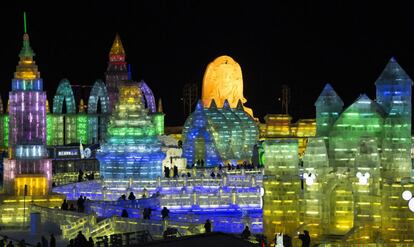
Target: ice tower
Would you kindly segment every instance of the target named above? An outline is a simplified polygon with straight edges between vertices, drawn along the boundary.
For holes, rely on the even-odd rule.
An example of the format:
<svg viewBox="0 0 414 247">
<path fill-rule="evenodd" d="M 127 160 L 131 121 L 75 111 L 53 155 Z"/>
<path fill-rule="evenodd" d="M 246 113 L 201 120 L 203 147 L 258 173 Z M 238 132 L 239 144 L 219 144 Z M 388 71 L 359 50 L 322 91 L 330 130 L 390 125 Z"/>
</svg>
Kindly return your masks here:
<svg viewBox="0 0 414 247">
<path fill-rule="evenodd" d="M 338 119 L 339 115 L 342 111 L 344 103 L 334 90 L 330 84 L 326 84 L 323 90 L 315 103 L 316 111 L 316 119 L 317 131 L 316 135 L 319 137 L 324 137 L 325 140 L 327 140 L 327 137 L 331 128 L 337 119 Z"/>
<path fill-rule="evenodd" d="M 277 139 L 275 140 L 267 140 L 263 142 L 264 151 L 265 173 L 263 183 L 265 194 L 263 209 L 263 215 L 264 233 L 269 239 L 273 239 L 276 233 L 289 233 L 290 236 L 300 225 L 299 198 L 299 194 L 301 186 L 298 177 L 299 172 L 298 159 L 298 145 L 297 140 L 287 139 Z"/>
<path fill-rule="evenodd" d="M 25 32 L 23 36 L 23 46 L 19 54 L 20 60 L 16 68 L 12 82 L 12 90 L 9 94 L 10 103 L 9 112 L 9 156 L 4 163 L 4 187 L 7 194 L 19 196 L 24 194 L 25 185 L 27 185 L 27 194 L 33 196 L 44 196 L 49 194 L 51 188 L 52 162 L 47 158 L 46 141 L 46 93 L 43 89 L 43 82 L 37 67 L 33 58 L 35 54 L 30 46 L 29 35 Z"/>
<path fill-rule="evenodd" d="M 118 179 L 122 180 L 130 178 L 155 178 L 162 175 L 162 161 L 166 156 L 161 150 L 161 143 L 157 137 L 157 129 L 156 125 L 148 114 L 148 110 L 143 105 L 142 98 L 142 94 L 137 82 L 125 81 L 119 84 L 118 93 L 119 98 L 113 111 L 108 128 L 107 142 L 101 146 L 101 151 L 97 153 L 97 158 L 100 162 L 100 174 L 107 180 L 114 180 Z"/>
<path fill-rule="evenodd" d="M 411 158 L 410 154 L 411 146 L 411 94 L 413 81 L 392 57 L 375 83 L 376 87 L 376 91 L 377 103 L 382 106 L 386 114 L 384 125 L 384 129 L 382 146 L 383 150 L 382 157 L 382 163 L 384 176 L 388 177 L 399 178 L 408 176 L 411 171 Z"/>
<path fill-rule="evenodd" d="M 105 74 L 105 78 L 107 86 L 108 93 L 110 105 L 110 110 L 112 111 L 118 99 L 118 84 L 123 81 L 129 79 L 128 76 L 127 64 L 125 60 L 126 56 L 120 37 L 117 33 L 115 39 L 111 48 L 109 55 L 109 60 L 107 70 Z"/>
</svg>

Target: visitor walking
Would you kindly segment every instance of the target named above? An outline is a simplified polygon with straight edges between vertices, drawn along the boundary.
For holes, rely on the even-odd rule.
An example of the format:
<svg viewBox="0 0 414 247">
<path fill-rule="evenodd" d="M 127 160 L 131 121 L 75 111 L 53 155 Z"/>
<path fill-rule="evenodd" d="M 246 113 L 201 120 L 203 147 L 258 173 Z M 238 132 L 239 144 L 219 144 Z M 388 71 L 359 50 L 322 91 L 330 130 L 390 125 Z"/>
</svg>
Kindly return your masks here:
<svg viewBox="0 0 414 247">
<path fill-rule="evenodd" d="M 251 234 L 250 230 L 248 226 L 245 226 L 245 228 L 242 233 L 241 236 L 243 239 L 247 239 L 249 238 Z"/>
<path fill-rule="evenodd" d="M 121 215 L 121 217 L 126 218 L 130 217 L 129 216 L 128 213 L 126 209 L 123 209 Z"/>
<path fill-rule="evenodd" d="M 50 247 L 56 247 L 56 240 L 53 233 L 51 233 L 50 238 Z"/>
<path fill-rule="evenodd" d="M 66 199 L 65 198 L 61 206 L 61 210 L 68 210 L 68 204 Z"/>
<path fill-rule="evenodd" d="M 94 242 L 92 237 L 89 237 L 88 243 L 88 247 L 94 247 Z"/>
<path fill-rule="evenodd" d="M 48 244 L 48 243 L 47 239 L 43 236 L 41 236 L 42 247 L 49 247 Z"/>
<path fill-rule="evenodd" d="M 210 221 L 211 220 L 207 219 L 204 225 L 205 231 L 205 233 L 210 233 L 211 231 L 212 226 Z"/>
<path fill-rule="evenodd" d="M 302 231 L 305 233 L 303 234 L 299 234 L 299 238 L 302 242 L 302 247 L 309 247 L 310 245 L 311 240 L 310 237 L 309 232 L 306 230 Z"/>
<path fill-rule="evenodd" d="M 135 200 L 136 198 L 133 192 L 130 192 L 130 193 L 128 197 L 129 200 Z"/>
<path fill-rule="evenodd" d="M 173 167 L 173 176 L 174 178 L 178 177 L 178 168 L 175 164 Z"/>
<path fill-rule="evenodd" d="M 167 218 L 169 218 L 169 213 L 170 211 L 166 208 L 168 207 L 163 207 L 162 212 L 161 210 L 162 219 L 165 220 Z"/>
</svg>

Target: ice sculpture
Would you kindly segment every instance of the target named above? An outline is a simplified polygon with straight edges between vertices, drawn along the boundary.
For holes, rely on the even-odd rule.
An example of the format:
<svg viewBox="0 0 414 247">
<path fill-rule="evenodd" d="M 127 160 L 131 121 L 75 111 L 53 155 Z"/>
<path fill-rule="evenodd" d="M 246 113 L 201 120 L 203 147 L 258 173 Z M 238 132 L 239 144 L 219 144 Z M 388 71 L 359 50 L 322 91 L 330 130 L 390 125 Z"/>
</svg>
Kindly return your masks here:
<svg viewBox="0 0 414 247">
<path fill-rule="evenodd" d="M 162 162 L 166 155 L 161 150 L 161 143 L 157 138 L 157 134 L 156 127 L 151 118 L 148 114 L 148 110 L 143 106 L 142 99 L 142 94 L 136 82 L 127 81 L 119 84 L 119 98 L 112 114 L 108 128 L 107 142 L 101 146 L 101 150 L 97 154 L 97 158 L 100 162 L 100 174 L 107 180 L 115 179 L 122 180 L 130 178 L 155 178 L 162 175 Z"/>
<path fill-rule="evenodd" d="M 228 100 L 231 108 L 235 108 L 237 105 L 240 99 L 243 104 L 247 101 L 243 95 L 243 81 L 241 67 L 237 62 L 230 57 L 225 55 L 217 58 L 208 65 L 203 78 L 202 95 L 203 106 L 208 107 L 213 99 L 215 100 L 218 107 L 222 108 L 225 100 Z M 244 109 L 251 117 L 253 115 L 252 109 L 244 107 Z"/>
<path fill-rule="evenodd" d="M 206 167 L 212 167 L 229 162 L 246 161 L 251 162 L 253 154 L 253 149 L 258 139 L 259 132 L 255 121 L 244 111 L 240 102 L 237 108 L 232 109 L 226 99 L 222 108 L 218 108 L 213 98 L 209 108 L 203 108 L 201 101 L 197 104 L 196 109 L 187 119 L 184 125 L 183 132 L 183 155 L 187 160 L 187 165 L 190 166 L 198 161 L 203 160 Z"/>
</svg>

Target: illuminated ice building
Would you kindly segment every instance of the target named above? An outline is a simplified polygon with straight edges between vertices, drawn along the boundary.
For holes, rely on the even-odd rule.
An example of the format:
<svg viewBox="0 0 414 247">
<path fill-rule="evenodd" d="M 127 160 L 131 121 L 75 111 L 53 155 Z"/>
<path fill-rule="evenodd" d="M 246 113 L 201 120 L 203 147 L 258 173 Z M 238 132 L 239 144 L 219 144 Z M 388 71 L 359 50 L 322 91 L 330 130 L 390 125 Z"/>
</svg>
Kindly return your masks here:
<svg viewBox="0 0 414 247">
<path fill-rule="evenodd" d="M 142 101 L 143 96 L 137 82 L 124 81 L 118 88 L 117 94 L 119 98 L 113 110 L 108 128 L 108 133 L 106 142 L 102 146 L 97 158 L 100 162 L 100 174 L 106 180 L 127 180 L 131 178 L 152 179 L 162 176 L 162 162 L 166 155 L 161 150 L 161 143 L 157 138 L 161 133 L 163 126 L 158 126 L 153 121 Z"/>
<path fill-rule="evenodd" d="M 347 108 L 343 110 L 343 102 L 330 85 L 326 85 L 316 102 L 316 112 L 317 138 L 310 138 L 302 162 L 298 164 L 298 142 L 293 140 L 269 140 L 264 142 L 265 175 L 264 184 L 265 193 L 263 214 L 265 233 L 269 237 L 280 231 L 295 236 L 304 229 L 309 230 L 314 243 L 326 243 L 321 246 L 373 246 L 367 244 L 380 244 L 374 246 L 414 246 L 414 214 L 409 207 L 414 211 L 414 200 L 410 201 L 414 186 L 410 180 L 412 168 L 410 155 L 411 143 L 411 93 L 412 81 L 393 57 L 388 63 L 376 82 L 376 101 L 371 100 L 365 95 L 361 95 Z"/>
<path fill-rule="evenodd" d="M 240 101 L 236 108 L 230 108 L 229 102 L 225 100 L 222 108 L 218 108 L 213 98 L 209 108 L 204 108 L 201 102 L 198 103 L 195 110 L 187 119 L 183 128 L 183 155 L 187 160 L 187 166 L 191 167 L 194 163 L 197 167 L 196 163 L 202 160 L 202 166 L 207 167 L 215 167 L 221 165 L 246 161 L 250 164 L 253 154 L 254 147 L 257 142 L 259 133 L 256 122 L 245 112 Z"/>
<path fill-rule="evenodd" d="M 25 30 L 23 37 L 23 46 L 19 54 L 20 59 L 12 80 L 12 90 L 9 94 L 10 102 L 9 100 L 8 149 L 8 157 L 4 159 L 3 186 L 4 194 L 0 195 L 1 202 L 0 207 L 0 223 L 3 225 L 20 225 L 22 221 L 28 222 L 28 203 L 33 203 L 45 206 L 53 206 L 60 205 L 62 201 L 61 196 L 51 195 L 52 171 L 52 163 L 48 156 L 46 146 L 46 93 L 43 89 L 43 82 L 37 67 L 33 58 L 35 54 L 30 46 L 29 37 Z M 24 203 L 27 207 L 24 209 Z"/>
<path fill-rule="evenodd" d="M 99 163 L 95 156 L 100 144 L 104 142 L 106 137 L 109 118 L 118 96 L 118 84 L 129 79 L 131 74 L 127 67 L 125 52 L 120 38 L 117 34 L 110 50 L 107 70 L 105 74 L 105 82 L 97 79 L 91 86 L 79 85 L 72 85 L 68 79 L 62 79 L 59 84 L 50 104 L 46 101 L 47 130 L 46 139 L 47 148 L 52 164 L 53 182 L 61 184 L 78 181 L 78 171 L 82 170 L 85 174 L 94 172 L 97 178 L 99 174 Z M 142 103 L 148 110 L 149 114 L 157 126 L 157 134 L 163 134 L 164 120 L 164 113 L 156 111 L 154 95 L 149 87 L 144 81 L 140 81 L 138 85 L 142 93 Z M 9 102 L 5 114 L 2 106 L 0 109 L 0 149 L 7 151 L 9 146 Z M 84 102 L 81 92 L 90 87 L 90 91 Z M 85 151 L 81 154 L 80 143 Z"/>
</svg>

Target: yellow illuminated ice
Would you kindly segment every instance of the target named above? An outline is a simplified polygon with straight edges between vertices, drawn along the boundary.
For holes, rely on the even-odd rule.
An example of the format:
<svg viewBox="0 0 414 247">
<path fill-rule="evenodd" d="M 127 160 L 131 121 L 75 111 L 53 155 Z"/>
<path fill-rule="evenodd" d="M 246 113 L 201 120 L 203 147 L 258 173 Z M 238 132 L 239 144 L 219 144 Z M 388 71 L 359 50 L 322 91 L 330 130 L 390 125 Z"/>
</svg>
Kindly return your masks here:
<svg viewBox="0 0 414 247">
<path fill-rule="evenodd" d="M 237 62 L 230 57 L 225 55 L 217 58 L 208 65 L 204 75 L 202 89 L 202 99 L 204 107 L 209 107 L 213 98 L 219 108 L 223 107 L 224 101 L 227 99 L 230 104 L 231 108 L 236 108 L 239 100 L 244 104 L 247 101 L 243 95 L 243 81 L 241 67 Z M 252 109 L 244 107 L 244 109 L 249 115 L 253 116 Z"/>
</svg>

